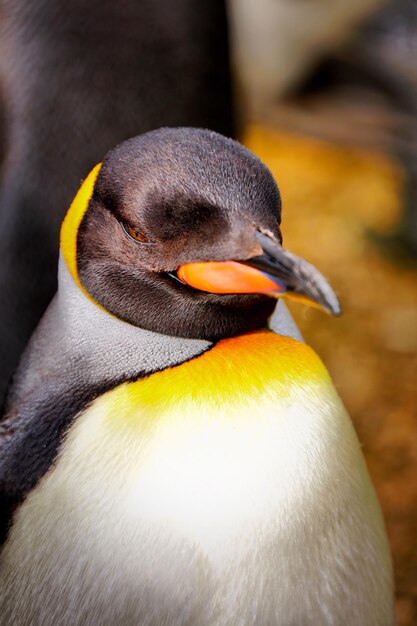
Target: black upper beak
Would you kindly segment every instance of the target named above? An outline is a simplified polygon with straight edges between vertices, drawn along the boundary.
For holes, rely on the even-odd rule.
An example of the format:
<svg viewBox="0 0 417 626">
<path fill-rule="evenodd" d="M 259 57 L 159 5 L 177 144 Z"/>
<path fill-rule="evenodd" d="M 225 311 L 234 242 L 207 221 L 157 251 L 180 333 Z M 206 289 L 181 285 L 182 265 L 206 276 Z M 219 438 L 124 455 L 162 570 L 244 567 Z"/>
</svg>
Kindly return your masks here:
<svg viewBox="0 0 417 626">
<path fill-rule="evenodd" d="M 256 238 L 262 247 L 264 254 L 241 262 L 265 273 L 276 282 L 280 289 L 280 293 L 300 299 L 306 299 L 311 304 L 316 303 L 333 315 L 339 315 L 341 310 L 338 300 L 332 288 L 319 271 L 312 265 L 303 259 L 282 248 L 281 244 L 269 236 L 257 231 Z"/>
</svg>

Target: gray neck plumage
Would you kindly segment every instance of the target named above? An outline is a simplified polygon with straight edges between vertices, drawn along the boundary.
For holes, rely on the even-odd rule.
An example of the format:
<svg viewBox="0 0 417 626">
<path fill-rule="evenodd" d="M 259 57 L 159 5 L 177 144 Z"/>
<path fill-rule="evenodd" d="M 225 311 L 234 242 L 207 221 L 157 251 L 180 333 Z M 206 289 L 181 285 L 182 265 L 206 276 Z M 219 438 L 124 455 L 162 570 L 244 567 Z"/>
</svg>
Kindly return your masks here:
<svg viewBox="0 0 417 626">
<path fill-rule="evenodd" d="M 21 362 L 12 390 L 10 400 L 46 382 L 44 377 L 58 379 L 71 386 L 95 386 L 99 381 L 111 385 L 111 381 L 131 380 L 185 361 L 207 350 L 212 345 L 208 341 L 170 337 L 139 328 L 122 321 L 107 313 L 88 299 L 76 285 L 61 256 L 59 263 L 58 281 L 59 289 L 31 340 Z"/>
<path fill-rule="evenodd" d="M 205 340 L 173 337 L 138 328 L 107 313 L 86 297 L 73 280 L 62 257 L 60 257 L 58 274 L 59 289 L 25 351 L 9 396 L 9 404 L 41 385 L 47 384 L 54 378 L 54 385 L 82 388 L 109 385 L 135 379 L 148 374 L 186 361 L 204 352 L 211 347 L 211 343 Z M 283 302 L 279 302 L 270 322 L 271 329 L 278 333 L 301 339 L 299 332 Z"/>
</svg>

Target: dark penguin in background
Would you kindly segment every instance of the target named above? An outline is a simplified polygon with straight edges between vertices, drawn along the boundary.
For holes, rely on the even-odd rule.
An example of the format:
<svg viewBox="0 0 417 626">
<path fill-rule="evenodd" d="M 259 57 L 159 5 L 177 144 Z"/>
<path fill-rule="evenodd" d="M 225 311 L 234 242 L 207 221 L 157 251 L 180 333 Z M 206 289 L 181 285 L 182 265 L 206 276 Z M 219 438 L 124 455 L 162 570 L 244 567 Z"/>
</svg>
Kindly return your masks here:
<svg viewBox="0 0 417 626">
<path fill-rule="evenodd" d="M 382 518 L 353 427 L 320 359 L 301 341 L 281 301 L 273 318 L 274 333 L 268 330 L 277 297 L 292 296 L 338 313 L 338 302 L 328 283 L 314 267 L 281 247 L 280 196 L 268 168 L 238 143 L 207 130 L 163 129 L 123 142 L 90 172 L 69 209 L 62 228 L 58 292 L 30 342 L 10 390 L 0 438 L 0 487 L 4 546 L 0 556 L 0 624 L 32 625 L 129 624 L 223 626 L 234 624 L 389 626 L 394 624 L 391 564 Z"/>
<path fill-rule="evenodd" d="M 3 120 L 2 128 L 3 160 L 0 187 L 0 248 L 2 256 L 0 267 L 0 398 L 24 346 L 56 289 L 56 272 L 59 226 L 82 178 L 110 148 L 128 137 L 165 125 L 204 126 L 232 137 L 233 131 L 226 19 L 224 0 L 176 0 L 128 0 L 121 3 L 107 1 L 15 0 L 1 2 L 0 71 Z"/>
</svg>

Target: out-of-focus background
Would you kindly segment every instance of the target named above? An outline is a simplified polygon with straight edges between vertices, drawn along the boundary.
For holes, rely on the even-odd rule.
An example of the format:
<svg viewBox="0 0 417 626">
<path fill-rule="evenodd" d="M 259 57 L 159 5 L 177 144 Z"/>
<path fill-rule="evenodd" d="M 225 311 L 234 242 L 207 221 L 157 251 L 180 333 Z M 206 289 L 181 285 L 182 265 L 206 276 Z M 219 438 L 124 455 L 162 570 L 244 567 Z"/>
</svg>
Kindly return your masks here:
<svg viewBox="0 0 417 626">
<path fill-rule="evenodd" d="M 282 191 L 284 245 L 317 265 L 327 276 L 340 297 L 344 314 L 340 319 L 330 319 L 312 308 L 293 306 L 291 310 L 308 343 L 314 347 L 328 366 L 337 388 L 351 414 L 383 509 L 394 559 L 398 626 L 417 625 L 417 35 L 417 4 L 409 1 L 392 3 L 370 0 L 358 3 L 319 2 L 281 3 L 280 12 L 272 0 L 257 2 L 235 0 L 235 66 L 244 107 L 243 142 L 269 165 Z"/>
<path fill-rule="evenodd" d="M 0 0 L 0 132 L 1 136 L 0 237 L 2 260 L 0 267 L 0 395 L 24 345 L 54 291 L 59 224 L 80 181 L 109 148 L 129 136 L 163 125 L 206 126 L 240 139 L 270 167 L 282 192 L 284 245 L 321 268 L 339 294 L 344 316 L 334 320 L 315 310 L 296 305 L 291 309 L 304 335 L 325 361 L 354 421 L 384 513 L 394 557 L 398 626 L 417 625 L 417 53 L 417 5 L 415 0 L 232 0 L 226 6 L 223 0 L 130 0 L 123 3 L 71 0 Z"/>
</svg>

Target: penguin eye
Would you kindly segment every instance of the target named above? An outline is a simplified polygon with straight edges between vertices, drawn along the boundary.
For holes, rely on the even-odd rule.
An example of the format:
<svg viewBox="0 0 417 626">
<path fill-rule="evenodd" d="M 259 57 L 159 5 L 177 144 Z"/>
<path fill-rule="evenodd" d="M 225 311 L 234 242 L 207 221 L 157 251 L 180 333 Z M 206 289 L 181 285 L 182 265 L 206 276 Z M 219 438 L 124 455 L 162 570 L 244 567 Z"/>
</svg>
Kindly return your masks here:
<svg viewBox="0 0 417 626">
<path fill-rule="evenodd" d="M 128 237 L 136 241 L 136 242 L 143 243 L 151 244 L 154 242 L 150 242 L 143 233 L 127 224 L 123 223 L 121 223 L 122 226 L 124 230 Z"/>
</svg>

